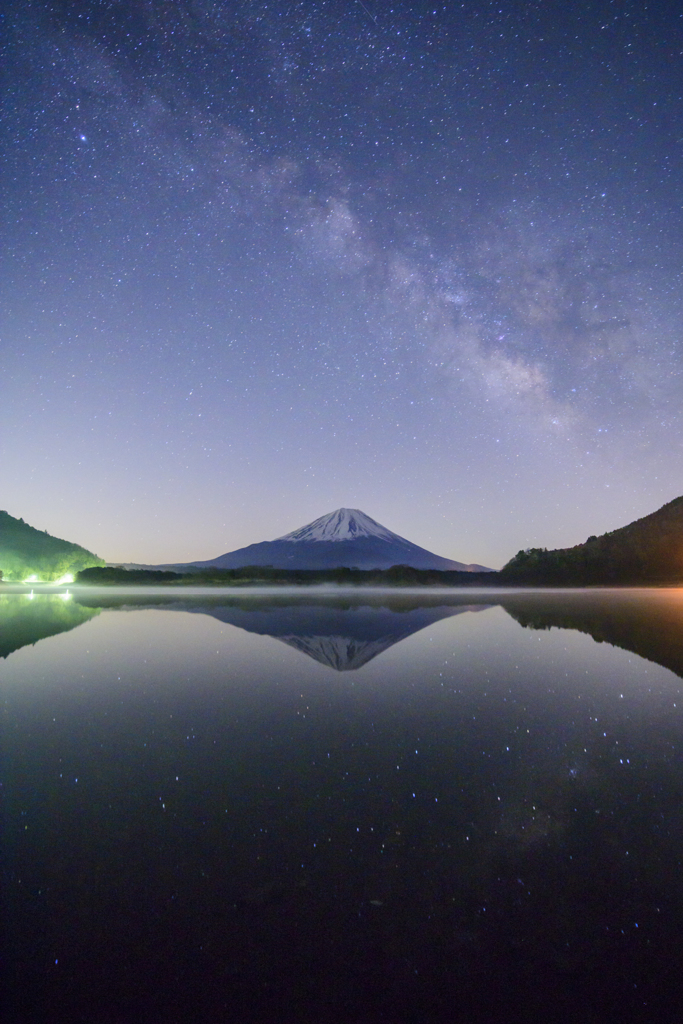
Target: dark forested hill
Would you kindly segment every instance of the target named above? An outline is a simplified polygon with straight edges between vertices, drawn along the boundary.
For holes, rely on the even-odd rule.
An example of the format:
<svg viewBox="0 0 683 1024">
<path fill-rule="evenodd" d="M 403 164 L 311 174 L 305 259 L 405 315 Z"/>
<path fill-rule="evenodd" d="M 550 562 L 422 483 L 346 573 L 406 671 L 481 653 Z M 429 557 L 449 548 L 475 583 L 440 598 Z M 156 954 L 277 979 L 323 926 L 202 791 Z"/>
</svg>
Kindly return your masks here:
<svg viewBox="0 0 683 1024">
<path fill-rule="evenodd" d="M 591 584 L 629 584 L 667 582 L 683 582 L 683 496 L 675 499 L 653 513 L 626 526 L 602 535 L 590 537 L 585 543 L 570 548 L 551 550 L 533 548 L 521 551 L 503 567 L 500 573 L 501 582 L 533 585 L 538 584 L 576 585 Z"/>
<path fill-rule="evenodd" d="M 15 518 L 4 511 L 0 511 L 0 571 L 4 580 L 25 580 L 32 576 L 45 581 L 57 580 L 66 574 L 73 574 L 88 566 L 104 566 L 104 561 L 81 546 L 52 536 L 46 532 L 35 529 L 20 519 Z"/>
</svg>

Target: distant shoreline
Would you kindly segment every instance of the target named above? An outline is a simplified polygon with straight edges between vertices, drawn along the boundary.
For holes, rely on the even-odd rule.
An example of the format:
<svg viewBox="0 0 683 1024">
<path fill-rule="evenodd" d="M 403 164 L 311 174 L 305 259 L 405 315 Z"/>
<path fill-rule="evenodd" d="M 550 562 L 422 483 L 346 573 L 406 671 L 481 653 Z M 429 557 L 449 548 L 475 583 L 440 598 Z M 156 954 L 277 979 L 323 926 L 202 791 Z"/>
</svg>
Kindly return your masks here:
<svg viewBox="0 0 683 1024">
<path fill-rule="evenodd" d="M 594 592 L 641 590 L 683 589 L 683 581 L 647 581 L 591 583 L 535 583 L 496 579 L 484 582 L 480 581 L 450 583 L 443 581 L 420 582 L 416 581 L 394 582 L 371 580 L 360 582 L 321 580 L 313 581 L 299 581 L 280 579 L 243 579 L 235 582 L 215 581 L 183 578 L 176 580 L 77 581 L 69 584 L 42 582 L 28 583 L 0 580 L 0 595 L 53 595 L 63 597 L 97 591 L 128 590 L 158 591 L 168 593 L 188 592 L 214 594 L 222 591 L 235 594 L 266 591 L 317 594 L 321 595 L 340 592 L 361 594 L 376 591 L 403 593 L 416 592 L 427 594 L 445 593 L 544 592 L 548 593 L 585 591 Z"/>
<path fill-rule="evenodd" d="M 90 585 L 142 585 L 226 587 L 240 589 L 256 586 L 317 586 L 322 584 L 358 587 L 421 588 L 474 589 L 511 588 L 572 589 L 590 587 L 639 587 L 682 586 L 683 580 L 663 576 L 646 578 L 613 573 L 597 579 L 594 574 L 583 578 L 578 574 L 571 578 L 559 578 L 557 573 L 535 574 L 501 571 L 473 572 L 453 570 L 418 569 L 402 564 L 386 569 L 354 569 L 350 568 L 291 570 L 262 566 L 247 566 L 237 569 L 206 569 L 189 572 L 150 570 L 133 570 L 115 567 L 92 567 L 76 574 L 75 583 Z"/>
</svg>

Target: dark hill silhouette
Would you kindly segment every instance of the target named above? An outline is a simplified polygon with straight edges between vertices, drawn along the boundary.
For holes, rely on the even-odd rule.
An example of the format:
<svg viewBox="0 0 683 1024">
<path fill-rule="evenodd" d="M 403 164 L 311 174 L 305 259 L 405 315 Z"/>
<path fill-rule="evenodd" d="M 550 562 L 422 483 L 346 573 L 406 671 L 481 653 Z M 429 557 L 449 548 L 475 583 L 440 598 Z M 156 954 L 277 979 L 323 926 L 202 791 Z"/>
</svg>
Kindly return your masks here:
<svg viewBox="0 0 683 1024">
<path fill-rule="evenodd" d="M 500 582 L 525 585 L 546 584 L 552 585 L 625 584 L 683 582 L 683 497 L 678 497 L 655 512 L 628 525 L 602 535 L 589 537 L 586 542 L 570 548 L 550 550 L 533 548 L 521 551 L 503 567 L 499 574 Z"/>
</svg>

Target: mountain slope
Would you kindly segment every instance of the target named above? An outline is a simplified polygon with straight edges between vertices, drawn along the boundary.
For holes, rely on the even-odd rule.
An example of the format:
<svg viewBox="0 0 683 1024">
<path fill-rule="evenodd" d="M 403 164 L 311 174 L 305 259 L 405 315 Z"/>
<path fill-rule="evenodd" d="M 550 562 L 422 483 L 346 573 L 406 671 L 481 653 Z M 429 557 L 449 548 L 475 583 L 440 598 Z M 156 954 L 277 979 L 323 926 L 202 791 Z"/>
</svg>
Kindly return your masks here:
<svg viewBox="0 0 683 1024">
<path fill-rule="evenodd" d="M 683 496 L 671 501 L 655 512 L 626 526 L 599 536 L 590 537 L 585 543 L 566 549 L 528 549 L 520 552 L 500 570 L 503 581 L 533 584 L 537 583 L 569 585 L 624 583 L 683 582 Z"/>
<path fill-rule="evenodd" d="M 35 529 L 20 519 L 16 519 L 5 511 L 0 511 L 0 571 L 5 580 L 23 580 L 33 576 L 44 581 L 53 581 L 67 574 L 74 574 L 81 569 L 94 565 L 103 566 L 105 562 L 91 552 L 76 544 L 52 536 L 46 532 Z"/>
<path fill-rule="evenodd" d="M 195 568 L 237 568 L 248 565 L 263 566 L 268 565 L 280 569 L 315 569 L 345 567 L 367 569 L 388 568 L 399 564 L 425 569 L 472 571 L 490 571 L 479 565 L 468 565 L 436 555 L 396 534 L 357 509 L 338 509 L 274 541 L 256 543 L 207 561 L 188 563 Z"/>
</svg>

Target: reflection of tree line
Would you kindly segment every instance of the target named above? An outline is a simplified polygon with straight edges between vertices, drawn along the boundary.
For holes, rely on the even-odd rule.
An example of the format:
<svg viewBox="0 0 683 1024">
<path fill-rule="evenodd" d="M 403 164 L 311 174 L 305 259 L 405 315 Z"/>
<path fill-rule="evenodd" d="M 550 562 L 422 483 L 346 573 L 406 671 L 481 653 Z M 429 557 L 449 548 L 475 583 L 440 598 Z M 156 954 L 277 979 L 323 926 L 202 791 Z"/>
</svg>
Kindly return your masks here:
<svg viewBox="0 0 683 1024">
<path fill-rule="evenodd" d="M 0 657 L 5 658 L 14 651 L 22 647 L 35 644 L 42 639 L 70 630 L 99 614 L 99 608 L 87 608 L 61 595 L 37 595 L 33 597 L 27 594 L 0 596 Z"/>
<path fill-rule="evenodd" d="M 659 664 L 683 677 L 683 590 L 536 592 L 520 591 L 495 595 L 490 592 L 449 596 L 367 595 L 358 598 L 345 596 L 271 595 L 266 598 L 218 595 L 206 598 L 176 594 L 159 596 L 142 593 L 80 595 L 75 599 L 65 601 L 61 595 L 11 595 L 0 597 L 0 656 L 4 657 L 21 647 L 80 625 L 105 608 L 124 610 L 155 608 L 205 614 L 249 632 L 275 637 L 318 661 L 338 670 L 358 668 L 391 646 L 435 622 L 467 610 L 479 610 L 499 604 L 524 628 L 547 629 L 552 627 L 577 630 Z"/>
<path fill-rule="evenodd" d="M 535 629 L 548 629 L 552 627 L 576 630 L 590 635 L 598 642 L 606 642 L 614 646 L 633 652 L 646 659 L 659 664 L 683 677 L 683 590 L 575 592 L 534 595 L 521 593 L 504 597 L 500 602 L 506 611 L 524 627 Z"/>
</svg>

